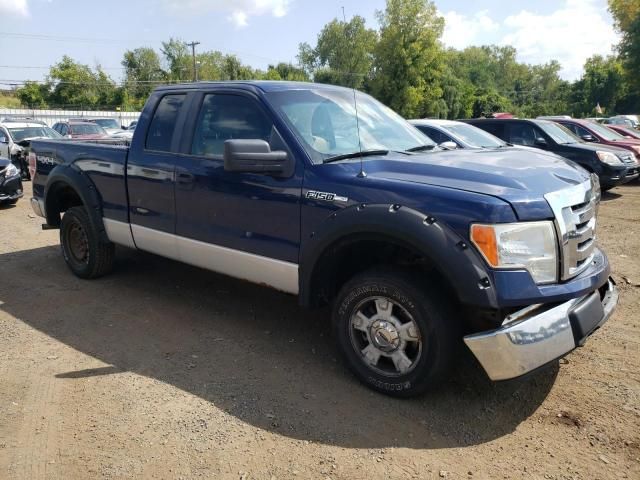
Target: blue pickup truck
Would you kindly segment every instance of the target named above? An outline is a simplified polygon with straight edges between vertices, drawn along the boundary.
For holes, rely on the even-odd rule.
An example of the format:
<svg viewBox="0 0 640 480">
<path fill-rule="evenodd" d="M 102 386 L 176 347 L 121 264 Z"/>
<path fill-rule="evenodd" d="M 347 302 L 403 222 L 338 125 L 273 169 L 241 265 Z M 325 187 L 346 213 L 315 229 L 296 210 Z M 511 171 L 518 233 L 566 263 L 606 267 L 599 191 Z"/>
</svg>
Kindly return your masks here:
<svg viewBox="0 0 640 480">
<path fill-rule="evenodd" d="M 63 258 L 74 275 L 91 280 L 111 271 L 115 244 L 150 252 L 296 295 L 304 308 L 331 306 L 334 336 L 348 366 L 361 381 L 378 391 L 397 396 L 410 396 L 434 387 L 446 376 L 465 343 L 493 381 L 519 377 L 557 359 L 579 346 L 610 317 L 618 298 L 606 255 L 594 243 L 600 190 L 597 178 L 569 161 L 529 151 L 509 149 L 444 151 L 388 108 L 367 95 L 345 88 L 307 83 L 271 82 L 202 83 L 158 87 L 148 100 L 129 146 L 56 140 L 33 140 L 29 160 L 33 175 L 32 209 L 47 220 L 43 228 L 59 228 Z"/>
</svg>

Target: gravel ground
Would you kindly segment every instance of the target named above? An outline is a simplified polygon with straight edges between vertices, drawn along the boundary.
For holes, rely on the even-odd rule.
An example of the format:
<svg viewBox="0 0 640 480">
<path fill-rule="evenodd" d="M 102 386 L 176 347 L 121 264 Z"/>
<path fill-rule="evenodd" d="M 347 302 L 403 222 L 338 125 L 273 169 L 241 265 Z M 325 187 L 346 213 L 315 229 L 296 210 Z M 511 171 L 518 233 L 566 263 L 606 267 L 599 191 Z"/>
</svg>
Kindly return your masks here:
<svg viewBox="0 0 640 480">
<path fill-rule="evenodd" d="M 468 353 L 463 355 L 454 376 L 437 391 L 413 400 L 396 400 L 374 393 L 357 383 L 341 363 L 329 335 L 326 311 L 308 313 L 298 308 L 292 297 L 147 254 L 119 249 L 114 273 L 94 282 L 77 279 L 66 269 L 59 251 L 57 231 L 43 231 L 29 207 L 30 183 L 23 201 L 0 210 L 0 479 L 168 478 L 303 479 L 451 478 L 595 479 L 640 478 L 640 257 L 640 183 L 615 189 L 604 197 L 600 210 L 598 240 L 608 253 L 621 294 L 619 308 L 609 322 L 582 347 L 557 364 L 526 379 L 492 384 Z"/>
</svg>

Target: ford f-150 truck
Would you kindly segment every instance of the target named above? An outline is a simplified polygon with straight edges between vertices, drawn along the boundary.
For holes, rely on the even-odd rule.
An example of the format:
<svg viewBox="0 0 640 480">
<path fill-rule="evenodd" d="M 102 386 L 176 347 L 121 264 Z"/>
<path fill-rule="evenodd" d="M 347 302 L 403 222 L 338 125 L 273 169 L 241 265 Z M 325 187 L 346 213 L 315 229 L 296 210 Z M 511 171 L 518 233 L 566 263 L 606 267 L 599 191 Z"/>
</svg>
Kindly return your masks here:
<svg viewBox="0 0 640 480">
<path fill-rule="evenodd" d="M 606 255 L 595 245 L 596 217 L 600 192 L 597 178 L 573 163 L 536 152 L 509 149 L 445 151 L 388 108 L 367 95 L 346 88 L 307 83 L 271 82 L 202 83 L 156 88 L 146 105 L 129 146 L 56 140 L 33 140 L 29 163 L 34 174 L 32 207 L 47 220 L 43 228 L 59 228 L 63 257 L 72 272 L 82 278 L 97 278 L 111 270 L 115 244 L 147 251 L 296 295 L 304 308 L 332 305 L 332 322 L 338 346 L 350 368 L 361 381 L 379 391 L 398 396 L 411 396 L 439 384 L 456 358 L 463 340 L 493 381 L 519 377 L 553 361 L 583 344 L 610 316 L 618 300 Z"/>
</svg>

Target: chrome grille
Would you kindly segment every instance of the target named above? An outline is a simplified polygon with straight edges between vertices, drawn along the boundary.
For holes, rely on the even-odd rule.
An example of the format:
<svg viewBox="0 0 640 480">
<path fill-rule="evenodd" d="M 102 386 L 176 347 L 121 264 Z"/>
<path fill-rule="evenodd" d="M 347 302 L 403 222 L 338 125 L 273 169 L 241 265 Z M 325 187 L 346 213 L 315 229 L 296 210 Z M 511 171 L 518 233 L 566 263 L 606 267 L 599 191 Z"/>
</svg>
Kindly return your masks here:
<svg viewBox="0 0 640 480">
<path fill-rule="evenodd" d="M 595 242 L 596 218 L 598 203 L 598 189 L 592 176 L 589 181 L 558 191 L 544 195 L 555 215 L 555 222 L 559 240 L 561 256 L 560 260 L 562 280 L 567 280 L 577 275 L 587 267 L 594 257 Z"/>
</svg>

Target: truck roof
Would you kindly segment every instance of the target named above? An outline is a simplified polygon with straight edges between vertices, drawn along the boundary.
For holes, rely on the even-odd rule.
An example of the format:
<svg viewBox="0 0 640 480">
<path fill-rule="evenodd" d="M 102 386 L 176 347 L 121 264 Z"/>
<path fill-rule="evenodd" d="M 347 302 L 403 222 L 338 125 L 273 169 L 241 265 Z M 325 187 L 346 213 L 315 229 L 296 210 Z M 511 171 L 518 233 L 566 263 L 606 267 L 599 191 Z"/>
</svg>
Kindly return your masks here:
<svg viewBox="0 0 640 480">
<path fill-rule="evenodd" d="M 265 92 L 289 90 L 305 90 L 314 89 L 343 90 L 347 87 L 318 83 L 308 82 L 286 81 L 240 80 L 238 81 L 207 81 L 176 84 L 165 85 L 157 87 L 155 91 L 165 91 L 191 89 L 197 89 L 209 86 L 248 87 L 256 88 Z"/>
</svg>

